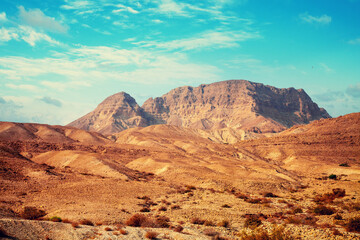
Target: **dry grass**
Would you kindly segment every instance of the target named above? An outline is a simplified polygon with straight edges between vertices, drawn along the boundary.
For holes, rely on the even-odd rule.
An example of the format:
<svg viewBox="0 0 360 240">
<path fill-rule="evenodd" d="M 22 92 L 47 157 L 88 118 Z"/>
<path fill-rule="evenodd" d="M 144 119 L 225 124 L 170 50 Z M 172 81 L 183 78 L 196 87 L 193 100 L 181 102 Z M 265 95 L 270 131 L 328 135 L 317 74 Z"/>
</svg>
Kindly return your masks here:
<svg viewBox="0 0 360 240">
<path fill-rule="evenodd" d="M 159 234 L 156 232 L 152 231 L 148 231 L 147 233 L 146 231 L 145 237 L 148 239 L 156 239 Z"/>
<path fill-rule="evenodd" d="M 32 220 L 40 218 L 46 215 L 46 212 L 35 207 L 26 206 L 20 214 L 21 217 L 25 219 L 29 219 Z"/>
<path fill-rule="evenodd" d="M 83 225 L 94 226 L 94 223 L 91 221 L 87 219 L 84 219 L 79 222 L 82 226 Z"/>
<path fill-rule="evenodd" d="M 243 231 L 237 235 L 242 240 L 293 240 L 298 239 L 290 234 L 283 226 L 276 226 L 269 232 L 262 228 L 258 228 L 252 232 L 250 233 L 245 232 L 247 231 Z"/>
<path fill-rule="evenodd" d="M 244 227 L 251 228 L 249 229 L 254 229 L 262 224 L 262 222 L 258 216 L 254 215 L 251 215 L 247 218 L 246 219 L 244 225 Z"/>
</svg>

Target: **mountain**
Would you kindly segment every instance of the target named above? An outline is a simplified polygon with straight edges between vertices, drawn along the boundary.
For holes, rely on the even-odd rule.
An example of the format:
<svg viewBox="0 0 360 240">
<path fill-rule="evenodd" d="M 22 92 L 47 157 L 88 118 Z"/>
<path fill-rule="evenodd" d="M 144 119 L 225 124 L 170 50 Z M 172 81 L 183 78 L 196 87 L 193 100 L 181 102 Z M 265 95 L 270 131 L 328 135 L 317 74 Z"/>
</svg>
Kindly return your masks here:
<svg viewBox="0 0 360 240">
<path fill-rule="evenodd" d="M 134 127 L 144 127 L 149 125 L 143 110 L 130 95 L 124 92 L 120 92 L 109 97 L 99 104 L 95 110 L 80 118 L 67 125 L 89 131 L 95 131 L 104 134 L 109 134 L 119 132 L 126 129 Z"/>
<path fill-rule="evenodd" d="M 298 124 L 305 124 L 323 118 L 330 118 L 329 114 L 323 109 L 318 107 L 302 89 L 297 90 L 293 88 L 281 89 L 261 84 L 243 80 L 231 80 L 191 87 L 187 86 L 174 89 L 160 97 L 147 99 L 141 108 L 132 97 L 124 92 L 113 95 L 106 99 L 92 112 L 69 124 L 71 126 L 87 130 L 108 134 L 116 133 L 128 128 L 137 127 L 142 127 L 159 124 L 166 124 L 189 128 L 215 131 L 216 130 L 230 128 L 235 131 L 239 130 L 256 133 L 270 133 L 279 132 Z"/>
</svg>

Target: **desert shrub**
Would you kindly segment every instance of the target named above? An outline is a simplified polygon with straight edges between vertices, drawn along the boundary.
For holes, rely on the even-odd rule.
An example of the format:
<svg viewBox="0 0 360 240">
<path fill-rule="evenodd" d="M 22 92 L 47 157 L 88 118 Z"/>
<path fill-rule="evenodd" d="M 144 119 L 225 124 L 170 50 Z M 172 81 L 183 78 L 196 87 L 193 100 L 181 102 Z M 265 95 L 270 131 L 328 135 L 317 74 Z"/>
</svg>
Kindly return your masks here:
<svg viewBox="0 0 360 240">
<path fill-rule="evenodd" d="M 333 174 L 332 174 L 327 177 L 330 179 L 336 180 L 337 179 L 337 175 Z"/>
<path fill-rule="evenodd" d="M 62 222 L 65 223 L 72 223 L 72 221 L 66 218 L 67 219 L 63 219 Z"/>
<path fill-rule="evenodd" d="M 298 225 L 299 224 L 305 225 L 316 226 L 316 223 L 318 219 L 311 215 L 304 214 L 300 214 L 302 215 L 291 216 L 285 219 L 285 223 L 294 224 Z"/>
<path fill-rule="evenodd" d="M 30 219 L 31 220 L 40 218 L 46 215 L 46 212 L 44 210 L 38 209 L 35 207 L 26 206 L 20 214 L 21 217 L 26 219 Z"/>
<path fill-rule="evenodd" d="M 268 193 L 264 193 L 264 197 L 277 198 L 278 196 L 270 192 L 266 192 Z"/>
<path fill-rule="evenodd" d="M 73 222 L 71 223 L 72 227 L 77 228 L 79 227 L 79 223 L 75 222 Z"/>
<path fill-rule="evenodd" d="M 313 209 L 313 212 L 318 215 L 331 215 L 335 213 L 335 210 L 333 208 L 325 206 L 326 205 L 319 205 L 317 206 Z"/>
<path fill-rule="evenodd" d="M 205 222 L 205 220 L 198 218 L 192 218 L 191 221 L 192 225 L 193 224 L 203 225 Z"/>
<path fill-rule="evenodd" d="M 245 221 L 244 226 L 245 227 L 249 228 L 254 229 L 262 224 L 262 222 L 258 216 L 254 215 L 250 215 Z"/>
<path fill-rule="evenodd" d="M 343 235 L 338 229 L 334 229 L 332 232 L 333 235 L 336 236 L 342 236 Z"/>
<path fill-rule="evenodd" d="M 340 164 L 338 165 L 340 166 L 345 167 L 349 167 L 351 166 L 347 163 L 342 163 Z"/>
<path fill-rule="evenodd" d="M 140 227 L 144 225 L 145 223 L 149 221 L 147 217 L 144 215 L 140 214 L 136 214 L 134 215 L 128 219 L 125 223 L 126 225 L 134 227 Z"/>
<path fill-rule="evenodd" d="M 215 226 L 214 222 L 210 220 L 205 220 L 204 225 L 207 226 Z"/>
<path fill-rule="evenodd" d="M 343 218 L 340 214 L 336 214 L 335 216 L 334 214 L 334 219 L 337 220 L 343 220 Z"/>
<path fill-rule="evenodd" d="M 122 235 L 127 235 L 128 233 L 125 229 L 121 229 L 119 230 Z"/>
<path fill-rule="evenodd" d="M 186 187 L 185 185 L 186 189 L 192 190 L 196 190 L 196 187 L 192 185 L 186 185 Z"/>
<path fill-rule="evenodd" d="M 227 204 L 225 204 L 220 207 L 227 208 L 231 208 L 231 206 Z"/>
<path fill-rule="evenodd" d="M 250 233 L 245 232 L 247 231 L 243 231 L 237 236 L 239 236 L 241 240 L 291 240 L 298 239 L 293 236 L 287 231 L 285 229 L 283 226 L 276 226 L 270 231 L 269 232 L 262 228 L 258 228 Z"/>
<path fill-rule="evenodd" d="M 52 217 L 48 220 L 55 222 L 62 222 L 62 219 L 60 217 L 54 216 Z"/>
<path fill-rule="evenodd" d="M 235 196 L 235 197 L 246 200 L 247 198 L 248 200 L 249 196 L 243 193 L 239 192 L 238 192 L 234 194 Z"/>
<path fill-rule="evenodd" d="M 337 188 L 333 189 L 332 189 L 334 197 L 336 198 L 340 198 L 344 197 L 346 192 L 345 193 L 345 189 Z"/>
<path fill-rule="evenodd" d="M 332 189 L 332 193 L 326 193 L 322 195 L 317 195 L 314 200 L 316 202 L 322 202 L 329 203 L 333 202 L 333 200 L 337 198 L 341 198 L 345 196 L 345 190 L 340 188 L 334 188 L 336 189 Z"/>
<path fill-rule="evenodd" d="M 175 210 L 176 209 L 180 209 L 182 208 L 178 205 L 175 205 L 171 206 L 171 209 Z"/>
<path fill-rule="evenodd" d="M 176 232 L 182 232 L 183 231 L 183 227 L 179 225 L 178 225 L 172 229 Z"/>
<path fill-rule="evenodd" d="M 140 212 L 150 212 L 150 208 L 146 207 L 142 207 L 144 208 L 140 209 Z"/>
<path fill-rule="evenodd" d="M 303 211 L 301 207 L 296 207 L 298 208 L 293 209 L 293 211 L 292 211 L 294 214 L 299 213 L 303 213 Z"/>
<path fill-rule="evenodd" d="M 140 196 L 142 197 L 138 196 L 137 199 L 146 200 L 150 200 L 150 197 L 149 197 L 145 195 L 144 196 Z"/>
<path fill-rule="evenodd" d="M 94 226 L 94 223 L 91 221 L 87 219 L 84 219 L 79 222 L 82 226 L 83 225 Z"/>
<path fill-rule="evenodd" d="M 159 234 L 156 232 L 152 231 L 148 231 L 147 233 L 146 231 L 145 237 L 149 239 L 156 239 Z"/>
<path fill-rule="evenodd" d="M 164 206 L 163 206 L 159 208 L 159 211 L 167 211 L 167 208 Z"/>
<path fill-rule="evenodd" d="M 99 226 L 103 225 L 103 222 L 99 222 L 101 221 L 95 223 L 96 226 Z"/>
<path fill-rule="evenodd" d="M 230 222 L 227 220 L 223 220 L 217 224 L 220 228 L 221 227 L 228 228 L 230 226 Z"/>
<path fill-rule="evenodd" d="M 360 233 L 360 217 L 356 217 L 351 219 L 346 223 L 345 227 L 347 231 L 351 232 L 355 232 Z"/>
<path fill-rule="evenodd" d="M 203 233 L 208 236 L 214 237 L 218 235 L 219 235 L 221 234 L 212 229 L 205 229 Z"/>
<path fill-rule="evenodd" d="M 104 230 L 107 231 L 113 231 L 113 229 L 109 227 L 105 227 Z"/>
<path fill-rule="evenodd" d="M 261 203 L 261 199 L 259 198 L 249 198 L 244 200 L 249 203 L 256 204 Z"/>
<path fill-rule="evenodd" d="M 157 226 L 157 227 L 164 228 L 168 228 L 170 226 L 169 221 L 170 223 L 170 219 L 168 217 L 162 216 L 160 216 L 156 218 L 155 222 Z"/>
</svg>

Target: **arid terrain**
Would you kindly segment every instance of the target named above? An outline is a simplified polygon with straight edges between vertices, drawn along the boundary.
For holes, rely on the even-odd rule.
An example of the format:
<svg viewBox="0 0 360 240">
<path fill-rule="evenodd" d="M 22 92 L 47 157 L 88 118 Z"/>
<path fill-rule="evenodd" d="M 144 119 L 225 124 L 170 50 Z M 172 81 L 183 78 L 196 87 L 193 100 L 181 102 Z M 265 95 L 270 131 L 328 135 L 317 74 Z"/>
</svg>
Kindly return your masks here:
<svg viewBox="0 0 360 240">
<path fill-rule="evenodd" d="M 203 84 L 198 88 L 178 88 L 160 98 L 150 99 L 140 108 L 128 94 L 122 93 L 106 100 L 93 112 L 67 126 L 55 126 L 27 123 L 0 122 L 0 239 L 7 239 L 360 239 L 360 112 L 332 118 L 312 101 L 303 90 L 279 89 L 249 82 L 229 81 L 214 87 L 223 90 L 211 95 L 213 86 Z M 245 88 L 236 96 L 230 93 L 234 84 Z M 184 99 L 190 99 L 188 105 L 183 104 Z M 216 110 L 211 111 L 216 101 Z M 199 104 L 200 95 L 204 100 Z"/>
</svg>

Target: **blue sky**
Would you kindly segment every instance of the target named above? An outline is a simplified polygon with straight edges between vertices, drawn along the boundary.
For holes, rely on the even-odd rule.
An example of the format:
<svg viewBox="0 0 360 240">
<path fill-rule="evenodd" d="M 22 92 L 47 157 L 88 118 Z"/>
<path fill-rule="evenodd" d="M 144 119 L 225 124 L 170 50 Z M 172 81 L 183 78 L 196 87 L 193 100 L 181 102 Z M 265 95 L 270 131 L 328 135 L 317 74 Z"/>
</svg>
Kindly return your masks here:
<svg viewBox="0 0 360 240">
<path fill-rule="evenodd" d="M 124 91 L 133 96 L 140 105 L 148 98 L 159 96 L 176 87 L 187 85 L 196 86 L 200 84 L 232 79 L 244 79 L 283 88 L 303 88 L 318 105 L 325 108 L 333 117 L 360 111 L 360 0 L 211 0 L 207 1 L 197 0 L 182 1 L 174 0 L 121 0 L 117 1 L 103 0 L 17 0 L 1 0 L 0 7 L 0 121 L 35 122 L 53 124 L 66 124 L 92 110 L 106 97 L 117 92 Z"/>
</svg>

